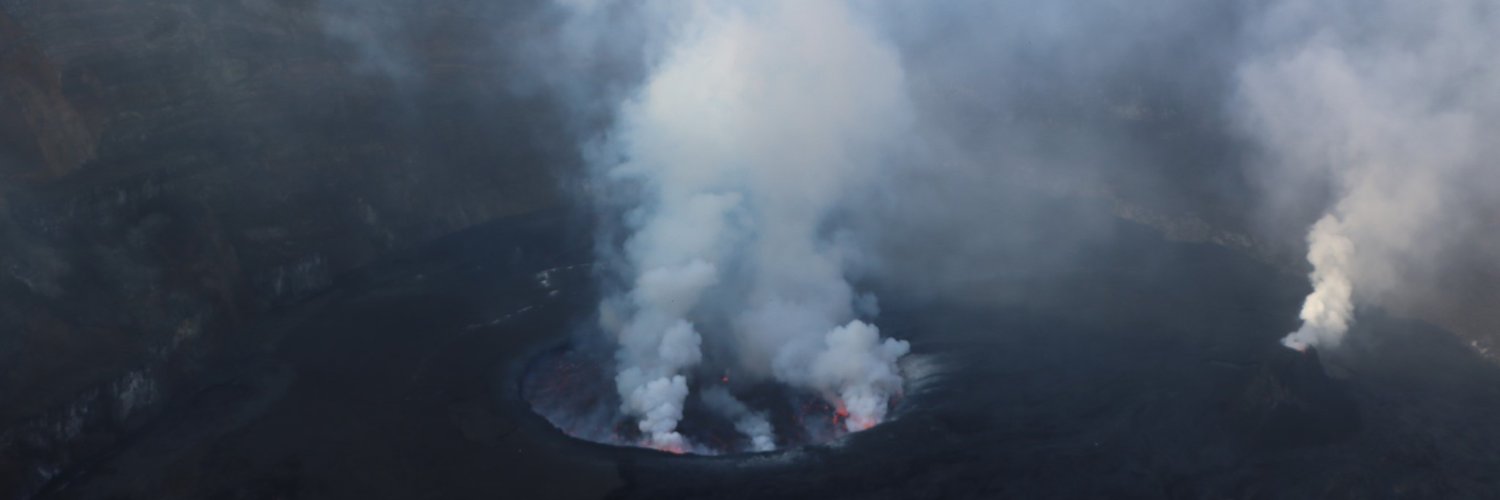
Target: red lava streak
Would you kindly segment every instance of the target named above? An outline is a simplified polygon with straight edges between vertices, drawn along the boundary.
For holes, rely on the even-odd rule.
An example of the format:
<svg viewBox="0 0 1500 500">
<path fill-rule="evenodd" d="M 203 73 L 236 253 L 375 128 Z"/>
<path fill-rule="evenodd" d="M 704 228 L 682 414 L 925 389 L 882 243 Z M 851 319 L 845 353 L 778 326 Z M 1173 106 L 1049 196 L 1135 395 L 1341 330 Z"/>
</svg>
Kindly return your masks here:
<svg viewBox="0 0 1500 500">
<path fill-rule="evenodd" d="M 831 418 L 832 423 L 835 425 L 836 430 L 841 431 L 846 429 L 857 432 L 867 430 L 874 427 L 878 422 L 873 420 L 863 419 L 858 419 L 850 420 L 850 415 L 842 400 L 836 403 L 836 408 Z"/>
<path fill-rule="evenodd" d="M 792 448 L 826 442 L 851 433 L 876 426 L 879 422 L 867 421 L 852 413 L 840 398 L 798 389 L 772 381 L 747 382 L 746 378 L 725 372 L 711 373 L 690 384 L 694 391 L 686 400 L 682 419 L 677 429 L 684 441 L 669 443 L 654 442 L 639 429 L 637 420 L 621 412 L 621 403 L 614 386 L 607 354 L 586 355 L 565 348 L 543 354 L 529 366 L 523 381 L 523 394 L 535 411 L 564 433 L 579 439 L 620 446 L 642 447 L 678 455 L 714 455 L 766 450 L 764 442 L 758 443 L 741 428 L 739 417 L 725 414 L 708 405 L 698 395 L 711 387 L 729 391 L 770 425 L 770 433 L 761 439 L 771 439 L 773 448 Z M 892 398 L 889 403 L 893 408 L 899 400 Z"/>
<path fill-rule="evenodd" d="M 682 455 L 686 453 L 686 451 L 683 447 L 675 445 L 664 445 L 660 446 L 649 446 L 657 450 L 677 455 Z"/>
</svg>

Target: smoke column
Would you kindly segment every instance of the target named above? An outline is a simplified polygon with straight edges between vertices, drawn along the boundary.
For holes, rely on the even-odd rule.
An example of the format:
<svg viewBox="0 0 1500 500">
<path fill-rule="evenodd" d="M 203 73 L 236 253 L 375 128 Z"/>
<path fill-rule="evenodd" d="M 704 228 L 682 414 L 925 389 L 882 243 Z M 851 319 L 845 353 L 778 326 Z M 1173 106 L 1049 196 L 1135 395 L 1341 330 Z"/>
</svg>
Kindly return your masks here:
<svg viewBox="0 0 1500 500">
<path fill-rule="evenodd" d="M 702 392 L 701 397 L 708 407 L 734 422 L 737 431 L 743 434 L 751 440 L 752 450 L 757 451 L 770 451 L 775 449 L 774 429 L 764 413 L 756 412 L 752 410 L 722 387 L 712 387 Z"/>
<path fill-rule="evenodd" d="M 1300 315 L 1303 326 L 1283 339 L 1283 344 L 1301 352 L 1314 345 L 1335 346 L 1340 342 L 1352 319 L 1353 309 L 1349 265 L 1353 257 L 1353 243 L 1341 233 L 1341 222 L 1335 215 L 1327 215 L 1315 224 L 1308 237 L 1309 248 L 1308 261 L 1314 266 L 1310 276 L 1314 289 L 1305 300 Z"/>
<path fill-rule="evenodd" d="M 1328 182 L 1336 201 L 1308 235 L 1313 290 L 1301 310 L 1302 327 L 1282 341 L 1291 348 L 1338 347 L 1351 323 L 1356 303 L 1382 300 L 1442 265 L 1442 251 L 1473 240 L 1462 228 L 1473 225 L 1494 202 L 1496 148 L 1492 136 L 1500 117 L 1500 71 L 1494 63 L 1494 52 L 1500 45 L 1500 13 L 1493 2 L 1481 0 L 1446 0 L 1416 3 L 1395 0 L 1323 2 L 1288 0 L 1273 3 L 1252 29 L 1255 54 L 1240 68 L 1239 89 L 1247 128 L 1272 154 L 1271 183 L 1287 190 L 1304 183 Z"/>
<path fill-rule="evenodd" d="M 884 152 L 902 137 L 911 120 L 902 73 L 895 53 L 877 38 L 861 16 L 842 2 L 693 2 L 660 9 L 662 28 L 672 33 L 639 93 L 619 107 L 617 124 L 596 153 L 595 169 L 603 191 L 626 193 L 623 249 L 606 245 L 601 251 L 624 286 L 601 304 L 601 327 L 618 341 L 616 385 L 626 414 L 636 419 L 650 446 L 676 452 L 692 448 L 677 431 L 695 367 L 705 361 L 705 352 L 722 353 L 737 372 L 768 378 L 818 393 L 849 413 L 845 425 L 855 431 L 879 423 L 902 381 L 895 362 L 909 350 L 906 342 L 882 338 L 876 326 L 854 318 L 857 295 L 845 277 L 848 252 L 833 235 L 833 217 L 844 197 L 879 177 Z M 709 394 L 720 409 L 742 417 L 754 414 Z M 770 433 L 750 419 L 739 418 L 742 433 Z M 765 435 L 752 437 L 759 449 L 770 441 Z"/>
</svg>

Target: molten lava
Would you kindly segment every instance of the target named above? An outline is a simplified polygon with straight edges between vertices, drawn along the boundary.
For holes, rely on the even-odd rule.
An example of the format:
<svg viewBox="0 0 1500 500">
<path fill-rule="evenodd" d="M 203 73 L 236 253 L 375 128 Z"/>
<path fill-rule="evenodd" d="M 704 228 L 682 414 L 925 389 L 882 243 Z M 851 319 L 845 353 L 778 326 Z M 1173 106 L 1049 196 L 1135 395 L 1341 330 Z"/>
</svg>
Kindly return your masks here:
<svg viewBox="0 0 1500 500">
<path fill-rule="evenodd" d="M 843 401 L 840 400 L 836 402 L 836 408 L 831 418 L 831 420 L 836 429 L 845 430 L 852 432 L 857 432 L 867 430 L 873 427 L 880 422 L 871 419 L 863 418 L 856 416 L 852 418 Z"/>
<path fill-rule="evenodd" d="M 636 422 L 622 413 L 620 398 L 611 383 L 609 353 L 585 353 L 564 347 L 540 355 L 529 367 L 522 383 L 522 393 L 534 410 L 568 436 L 605 444 L 648 448 L 674 454 L 719 454 L 764 451 L 817 444 L 876 426 L 879 422 L 858 418 L 840 398 L 803 391 L 772 381 L 748 382 L 742 377 L 731 378 L 728 372 L 712 373 L 691 383 L 697 393 L 711 385 L 726 390 L 750 413 L 727 414 L 696 396 L 685 401 L 682 424 L 676 429 L 684 439 L 674 442 L 654 442 L 643 434 Z M 758 415 L 761 428 L 751 425 L 756 419 L 746 420 L 746 415 Z M 888 404 L 895 406 L 899 400 L 894 396 Z"/>
<path fill-rule="evenodd" d="M 686 449 L 681 445 L 660 445 L 652 446 L 648 444 L 647 446 L 657 450 L 677 455 L 682 455 L 686 453 Z"/>
</svg>

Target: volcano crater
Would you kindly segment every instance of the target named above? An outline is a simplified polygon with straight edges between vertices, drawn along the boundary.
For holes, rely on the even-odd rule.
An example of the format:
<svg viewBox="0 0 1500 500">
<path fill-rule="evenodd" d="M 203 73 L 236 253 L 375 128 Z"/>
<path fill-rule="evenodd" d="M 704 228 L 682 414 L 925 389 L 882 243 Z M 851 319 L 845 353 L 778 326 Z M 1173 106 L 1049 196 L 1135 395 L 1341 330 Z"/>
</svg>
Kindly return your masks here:
<svg viewBox="0 0 1500 500">
<path fill-rule="evenodd" d="M 849 414 L 836 399 L 766 378 L 720 370 L 706 369 L 688 373 L 689 395 L 684 402 L 677 431 L 687 439 L 687 447 L 660 451 L 684 455 L 713 456 L 762 454 L 836 443 L 850 434 L 878 429 L 884 421 L 863 428 L 849 421 Z M 571 340 L 540 351 L 525 364 L 517 384 L 520 395 L 529 409 L 568 437 L 610 446 L 654 449 L 634 418 L 622 411 L 610 354 L 604 349 Z M 887 421 L 903 408 L 904 399 L 900 393 L 887 400 Z"/>
</svg>

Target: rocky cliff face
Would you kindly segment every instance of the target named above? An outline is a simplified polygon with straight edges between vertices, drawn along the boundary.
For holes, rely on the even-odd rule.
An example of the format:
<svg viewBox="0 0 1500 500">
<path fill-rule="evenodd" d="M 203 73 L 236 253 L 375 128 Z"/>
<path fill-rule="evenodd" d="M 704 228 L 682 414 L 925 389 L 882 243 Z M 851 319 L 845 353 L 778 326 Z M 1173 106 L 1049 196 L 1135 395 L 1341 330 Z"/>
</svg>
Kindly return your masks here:
<svg viewBox="0 0 1500 500">
<path fill-rule="evenodd" d="M 506 81 L 518 69 L 500 38 L 534 20 L 534 6 L 462 0 L 382 3 L 361 26 L 401 26 L 400 34 L 351 30 L 330 13 L 339 3 L 304 0 L 0 1 L 0 379 L 0 497 L 33 490 L 75 460 L 106 448 L 140 424 L 166 399 L 189 387 L 210 353 L 235 338 L 241 326 L 263 312 L 316 292 L 336 275 L 392 251 L 497 217 L 548 208 L 558 202 L 557 173 L 576 163 L 562 117 L 545 91 L 517 94 Z"/>
</svg>

